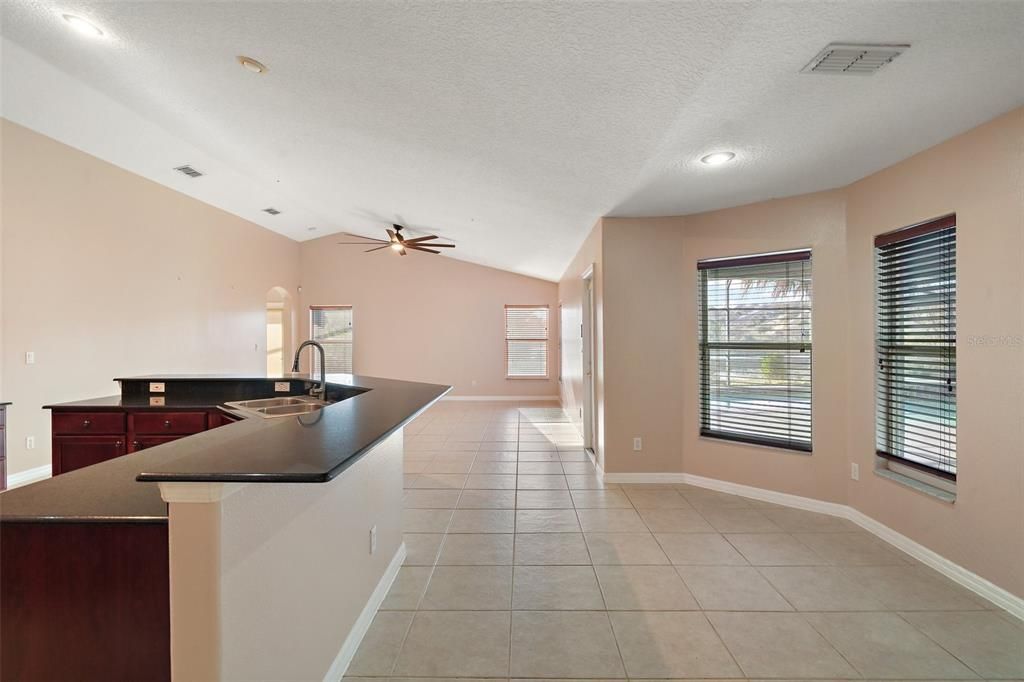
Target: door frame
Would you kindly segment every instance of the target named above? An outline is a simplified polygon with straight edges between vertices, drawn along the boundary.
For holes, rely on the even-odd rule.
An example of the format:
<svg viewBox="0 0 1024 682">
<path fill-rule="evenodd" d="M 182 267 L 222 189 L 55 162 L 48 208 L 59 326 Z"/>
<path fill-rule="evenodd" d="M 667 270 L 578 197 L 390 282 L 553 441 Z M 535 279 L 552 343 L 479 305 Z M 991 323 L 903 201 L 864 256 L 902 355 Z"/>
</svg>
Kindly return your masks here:
<svg viewBox="0 0 1024 682">
<path fill-rule="evenodd" d="M 584 447 L 589 450 L 594 451 L 596 442 L 596 397 L 594 373 L 594 300 L 593 283 L 594 265 L 592 264 L 582 273 L 581 338 L 583 393 L 583 431 Z"/>
</svg>

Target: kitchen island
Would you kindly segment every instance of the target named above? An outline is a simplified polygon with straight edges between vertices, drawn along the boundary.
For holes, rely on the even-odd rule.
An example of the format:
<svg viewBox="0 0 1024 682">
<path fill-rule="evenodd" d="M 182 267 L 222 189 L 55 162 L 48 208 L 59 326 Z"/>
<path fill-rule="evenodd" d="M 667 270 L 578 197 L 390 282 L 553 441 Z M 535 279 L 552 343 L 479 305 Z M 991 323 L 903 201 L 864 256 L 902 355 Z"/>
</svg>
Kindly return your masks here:
<svg viewBox="0 0 1024 682">
<path fill-rule="evenodd" d="M 375 607 L 374 600 L 397 571 L 403 552 L 400 530 L 402 427 L 450 389 L 443 386 L 346 375 L 329 376 L 325 408 L 297 416 L 261 418 L 225 406 L 233 400 L 304 394 L 316 383 L 309 375 L 288 374 L 279 377 L 174 375 L 123 378 L 121 395 L 52 406 L 56 438 L 129 439 L 155 423 L 177 431 L 183 414 L 204 414 L 205 430 L 118 456 L 68 472 L 0 495 L 1 586 L 2 679 L 154 679 L 319 677 L 344 668 Z M 56 434 L 72 428 L 119 431 L 115 434 Z"/>
</svg>

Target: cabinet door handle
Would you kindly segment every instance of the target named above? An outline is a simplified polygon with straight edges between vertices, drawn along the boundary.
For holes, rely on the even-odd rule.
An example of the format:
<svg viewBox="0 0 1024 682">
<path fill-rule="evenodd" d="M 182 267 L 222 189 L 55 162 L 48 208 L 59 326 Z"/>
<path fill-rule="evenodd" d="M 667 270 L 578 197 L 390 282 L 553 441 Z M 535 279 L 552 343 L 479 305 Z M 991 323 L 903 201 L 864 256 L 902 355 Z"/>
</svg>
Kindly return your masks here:
<svg viewBox="0 0 1024 682">
<path fill-rule="evenodd" d="M 171 428 L 172 424 L 170 420 L 165 420 L 164 423 L 164 427 L 168 429 Z"/>
<path fill-rule="evenodd" d="M 137 441 L 133 441 L 132 445 L 134 450 L 138 450 L 142 449 L 142 446 L 140 442 L 136 440 Z"/>
<path fill-rule="evenodd" d="M 82 423 L 82 427 L 85 428 L 89 428 L 91 425 L 91 421 L 87 419 L 84 419 Z"/>
</svg>

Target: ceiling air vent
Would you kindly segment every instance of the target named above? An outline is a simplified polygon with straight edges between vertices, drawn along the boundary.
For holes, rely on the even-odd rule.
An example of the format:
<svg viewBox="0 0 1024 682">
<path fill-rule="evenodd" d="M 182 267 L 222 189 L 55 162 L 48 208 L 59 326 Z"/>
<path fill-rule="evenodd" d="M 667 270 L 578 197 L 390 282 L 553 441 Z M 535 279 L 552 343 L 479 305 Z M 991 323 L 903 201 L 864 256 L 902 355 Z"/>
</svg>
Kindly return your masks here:
<svg viewBox="0 0 1024 682">
<path fill-rule="evenodd" d="M 202 177 L 204 174 L 196 169 L 189 165 L 185 165 L 174 168 L 176 169 L 173 169 L 189 177 L 194 178 Z"/>
<path fill-rule="evenodd" d="M 281 211 L 277 209 L 272 207 L 270 207 L 262 209 L 262 211 L 270 215 L 278 215 L 282 212 Z"/>
<path fill-rule="evenodd" d="M 832 43 L 827 46 L 800 71 L 804 73 L 810 73 L 830 75 L 870 75 L 879 70 L 909 48 L 909 45 L 866 44 L 844 43 Z"/>
</svg>

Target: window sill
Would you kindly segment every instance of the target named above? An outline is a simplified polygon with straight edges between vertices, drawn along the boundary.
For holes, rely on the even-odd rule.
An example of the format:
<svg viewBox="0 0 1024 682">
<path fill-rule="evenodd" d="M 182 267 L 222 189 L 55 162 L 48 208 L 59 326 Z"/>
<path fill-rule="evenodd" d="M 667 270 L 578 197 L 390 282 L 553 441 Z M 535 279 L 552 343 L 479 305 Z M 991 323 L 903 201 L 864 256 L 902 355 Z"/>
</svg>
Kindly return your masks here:
<svg viewBox="0 0 1024 682">
<path fill-rule="evenodd" d="M 762 450 L 768 450 L 784 454 L 808 456 L 812 455 L 813 451 L 809 450 L 805 450 L 758 443 L 753 443 L 744 441 L 705 435 L 699 435 L 698 439 L 702 441 L 724 445 L 754 448 Z"/>
<path fill-rule="evenodd" d="M 956 499 L 956 494 L 936 487 L 886 468 L 874 468 L 875 475 L 890 480 L 937 499 L 950 504 L 955 503 Z"/>
<path fill-rule="evenodd" d="M 545 376 L 531 377 L 516 377 L 506 376 L 506 380 L 518 381 L 522 380 L 531 381 L 548 381 L 549 377 Z"/>
</svg>

